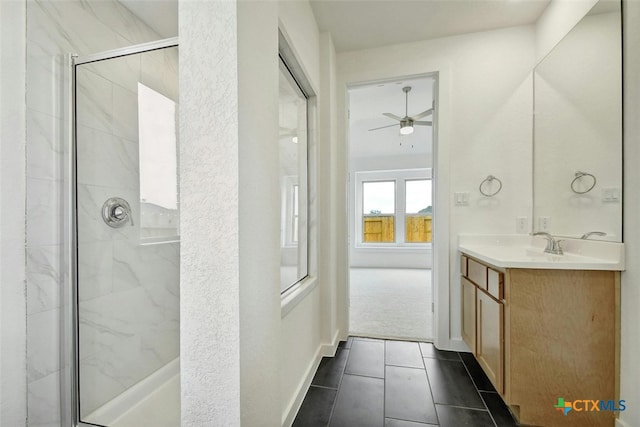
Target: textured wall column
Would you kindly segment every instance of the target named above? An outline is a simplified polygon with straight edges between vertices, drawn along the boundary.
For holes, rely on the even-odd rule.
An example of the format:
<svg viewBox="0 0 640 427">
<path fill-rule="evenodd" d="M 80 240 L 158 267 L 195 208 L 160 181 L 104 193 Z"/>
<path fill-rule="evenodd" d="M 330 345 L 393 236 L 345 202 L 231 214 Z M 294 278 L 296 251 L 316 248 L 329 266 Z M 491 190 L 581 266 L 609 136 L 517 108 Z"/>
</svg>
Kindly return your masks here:
<svg viewBox="0 0 640 427">
<path fill-rule="evenodd" d="M 237 7 L 236 1 L 190 1 L 179 2 L 179 30 L 180 40 L 179 71 L 180 86 L 181 256 L 181 350 L 182 426 L 240 426 L 239 317 L 238 151 Z"/>
</svg>

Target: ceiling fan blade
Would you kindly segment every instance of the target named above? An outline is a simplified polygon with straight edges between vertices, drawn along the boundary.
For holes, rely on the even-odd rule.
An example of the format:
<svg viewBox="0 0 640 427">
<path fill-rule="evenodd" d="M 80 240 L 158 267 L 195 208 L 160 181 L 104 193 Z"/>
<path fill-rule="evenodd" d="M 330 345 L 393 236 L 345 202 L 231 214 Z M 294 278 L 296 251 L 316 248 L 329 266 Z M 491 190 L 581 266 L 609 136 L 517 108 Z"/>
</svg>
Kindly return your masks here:
<svg viewBox="0 0 640 427">
<path fill-rule="evenodd" d="M 424 111 L 412 117 L 412 118 L 414 121 L 418 119 L 422 118 L 433 113 L 433 108 L 431 108 L 429 109 Z"/>
<path fill-rule="evenodd" d="M 389 113 L 383 113 L 383 115 L 387 117 L 392 118 L 399 121 L 403 120 L 404 119 L 396 115 Z"/>
<path fill-rule="evenodd" d="M 432 121 L 414 121 L 413 124 L 415 125 L 428 126 L 432 126 Z"/>
<path fill-rule="evenodd" d="M 399 125 L 397 124 L 391 124 L 393 125 L 389 125 L 375 128 L 369 129 L 367 130 L 372 131 L 381 129 L 386 128 L 397 126 Z"/>
</svg>

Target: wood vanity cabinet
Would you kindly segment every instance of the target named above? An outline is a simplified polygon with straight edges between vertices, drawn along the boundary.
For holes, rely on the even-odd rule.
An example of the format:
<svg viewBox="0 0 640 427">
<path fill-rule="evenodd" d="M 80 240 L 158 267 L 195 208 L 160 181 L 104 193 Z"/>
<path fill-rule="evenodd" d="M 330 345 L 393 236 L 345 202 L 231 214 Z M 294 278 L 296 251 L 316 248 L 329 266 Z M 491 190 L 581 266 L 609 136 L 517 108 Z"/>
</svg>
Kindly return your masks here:
<svg viewBox="0 0 640 427">
<path fill-rule="evenodd" d="M 554 407 L 562 397 L 567 402 L 603 400 L 618 407 L 618 397 L 619 321 L 619 272 L 605 271 L 499 268 L 462 254 L 461 261 L 462 311 L 462 336 L 490 380 L 521 424 L 539 426 L 613 426 L 616 411 L 595 410 L 593 403 L 578 402 L 575 409 L 565 415 Z"/>
<path fill-rule="evenodd" d="M 503 315 L 504 305 L 500 299 L 502 294 L 503 274 L 491 269 L 487 266 L 467 257 L 463 256 L 461 260 L 465 266 L 462 272 L 463 306 L 462 333 L 463 339 L 472 350 L 479 363 L 498 392 L 503 392 L 503 372 L 504 352 Z"/>
</svg>

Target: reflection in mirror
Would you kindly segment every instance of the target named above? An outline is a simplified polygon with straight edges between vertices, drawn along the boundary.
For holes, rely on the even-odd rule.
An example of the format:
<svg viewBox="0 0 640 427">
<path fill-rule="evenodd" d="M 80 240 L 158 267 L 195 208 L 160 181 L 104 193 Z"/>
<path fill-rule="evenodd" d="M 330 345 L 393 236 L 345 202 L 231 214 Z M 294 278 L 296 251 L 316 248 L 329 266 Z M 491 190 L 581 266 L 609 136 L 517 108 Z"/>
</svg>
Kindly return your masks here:
<svg viewBox="0 0 640 427">
<path fill-rule="evenodd" d="M 534 231 L 547 231 L 555 235 L 579 238 L 593 231 L 602 232 L 586 236 L 592 239 L 622 241 L 622 102 L 621 37 L 620 2 L 600 0 L 593 8 L 537 66 L 534 73 Z"/>
<path fill-rule="evenodd" d="M 307 276 L 307 255 L 308 251 L 307 238 L 307 124 L 307 99 L 282 60 L 280 64 L 279 103 L 279 171 L 281 196 L 281 293 Z"/>
</svg>

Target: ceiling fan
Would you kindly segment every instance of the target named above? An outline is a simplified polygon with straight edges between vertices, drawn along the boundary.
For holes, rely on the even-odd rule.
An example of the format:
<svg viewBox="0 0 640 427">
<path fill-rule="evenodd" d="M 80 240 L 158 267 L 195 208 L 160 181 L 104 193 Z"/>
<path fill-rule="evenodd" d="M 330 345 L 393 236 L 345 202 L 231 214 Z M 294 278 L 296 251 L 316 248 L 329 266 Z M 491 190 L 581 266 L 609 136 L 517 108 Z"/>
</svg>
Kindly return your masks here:
<svg viewBox="0 0 640 427">
<path fill-rule="evenodd" d="M 405 117 L 400 117 L 390 113 L 383 113 L 383 115 L 393 119 L 399 121 L 401 135 L 408 135 L 414 132 L 414 125 L 427 126 L 431 126 L 433 121 L 420 121 L 420 119 L 433 113 L 433 108 L 428 109 L 412 117 L 408 116 L 408 93 L 413 89 L 409 86 L 401 88 L 406 97 L 405 108 Z M 399 124 L 393 124 L 370 129 L 368 131 L 372 131 L 395 126 Z"/>
</svg>

